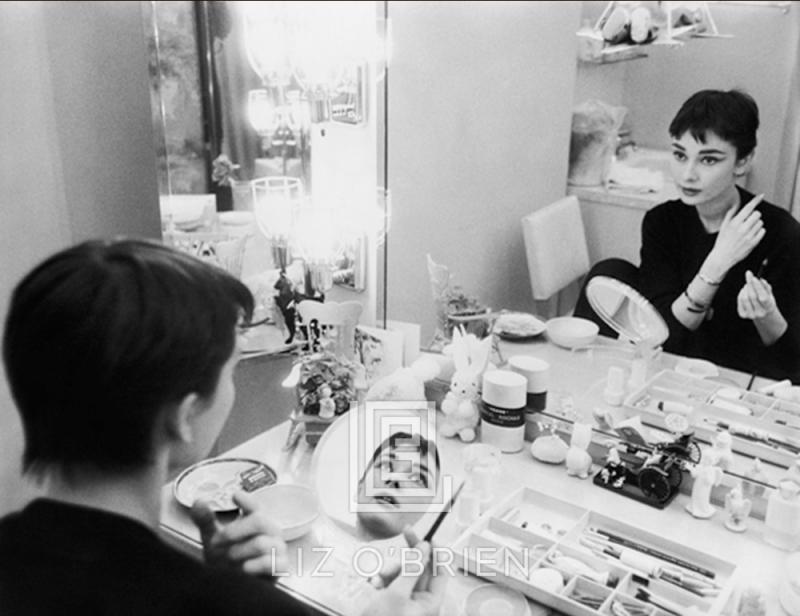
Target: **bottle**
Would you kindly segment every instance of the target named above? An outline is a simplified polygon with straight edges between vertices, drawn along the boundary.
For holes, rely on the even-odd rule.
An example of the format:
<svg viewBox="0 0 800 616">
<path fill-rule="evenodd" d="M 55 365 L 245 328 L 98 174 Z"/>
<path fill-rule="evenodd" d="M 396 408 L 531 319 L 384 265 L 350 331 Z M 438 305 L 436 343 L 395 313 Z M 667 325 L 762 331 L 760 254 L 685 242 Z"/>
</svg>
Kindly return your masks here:
<svg viewBox="0 0 800 616">
<path fill-rule="evenodd" d="M 783 479 L 778 484 L 778 489 L 773 491 L 768 499 L 764 525 L 764 540 L 768 543 L 783 550 L 792 551 L 800 549 L 800 497 L 800 485 L 791 480 Z"/>
<path fill-rule="evenodd" d="M 507 370 L 495 370 L 484 373 L 480 410 L 481 418 L 481 442 L 497 447 L 502 453 L 514 453 L 523 449 L 524 441 L 527 379 L 521 375 Z"/>
</svg>

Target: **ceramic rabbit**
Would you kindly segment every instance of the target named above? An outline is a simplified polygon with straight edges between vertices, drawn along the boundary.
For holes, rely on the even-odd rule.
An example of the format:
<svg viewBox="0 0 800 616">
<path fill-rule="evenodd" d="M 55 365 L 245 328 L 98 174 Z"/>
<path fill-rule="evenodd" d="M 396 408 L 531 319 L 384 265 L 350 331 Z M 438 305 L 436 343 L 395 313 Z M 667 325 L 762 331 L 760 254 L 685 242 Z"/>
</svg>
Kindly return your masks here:
<svg viewBox="0 0 800 616">
<path fill-rule="evenodd" d="M 480 396 L 481 378 L 488 364 L 491 348 L 491 336 L 479 341 L 473 334 L 467 335 L 461 328 L 453 330 L 452 354 L 455 370 L 451 379 L 450 390 L 442 401 L 441 408 L 445 416 L 441 426 L 441 433 L 447 437 L 459 436 L 465 442 L 473 441 L 476 435 L 475 431 L 480 419 L 478 403 Z"/>
<path fill-rule="evenodd" d="M 571 476 L 576 476 L 582 479 L 586 479 L 592 466 L 592 459 L 587 450 L 591 442 L 592 428 L 590 424 L 576 422 L 573 426 L 573 430 L 569 448 L 567 452 L 566 459 L 567 474 Z"/>
</svg>

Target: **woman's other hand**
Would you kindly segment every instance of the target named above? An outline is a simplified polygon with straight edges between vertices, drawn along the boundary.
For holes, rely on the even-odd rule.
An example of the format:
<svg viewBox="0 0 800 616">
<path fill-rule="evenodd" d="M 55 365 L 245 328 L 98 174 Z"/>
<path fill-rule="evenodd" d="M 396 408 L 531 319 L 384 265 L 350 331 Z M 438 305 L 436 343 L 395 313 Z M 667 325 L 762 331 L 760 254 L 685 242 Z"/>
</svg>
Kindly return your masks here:
<svg viewBox="0 0 800 616">
<path fill-rule="evenodd" d="M 745 275 L 746 280 L 737 297 L 737 305 L 738 313 L 741 318 L 750 320 L 763 319 L 777 309 L 776 301 L 772 291 L 772 287 L 766 280 L 756 277 L 752 272 L 748 270 Z"/>
<path fill-rule="evenodd" d="M 754 208 L 763 200 L 763 194 L 755 197 L 734 214 L 734 208 L 729 209 L 724 218 L 717 237 L 704 269 L 713 279 L 720 280 L 735 265 L 749 255 L 752 250 L 757 246 L 765 234 L 760 212 Z"/>
<path fill-rule="evenodd" d="M 768 346 L 777 341 L 787 330 L 788 324 L 777 305 L 771 286 L 766 280 L 757 277 L 748 270 L 745 275 L 746 280 L 737 297 L 737 308 L 739 316 L 743 319 L 752 320 L 763 343 Z"/>
<path fill-rule="evenodd" d="M 252 575 L 277 575 L 288 570 L 288 554 L 287 547 L 281 536 L 281 529 L 261 513 L 256 500 L 245 492 L 240 491 L 233 494 L 233 500 L 243 513 L 239 518 L 225 525 L 220 524 L 208 503 L 201 500 L 195 502 L 190 512 L 191 518 L 200 531 L 206 562 L 216 566 L 234 567 Z"/>
</svg>

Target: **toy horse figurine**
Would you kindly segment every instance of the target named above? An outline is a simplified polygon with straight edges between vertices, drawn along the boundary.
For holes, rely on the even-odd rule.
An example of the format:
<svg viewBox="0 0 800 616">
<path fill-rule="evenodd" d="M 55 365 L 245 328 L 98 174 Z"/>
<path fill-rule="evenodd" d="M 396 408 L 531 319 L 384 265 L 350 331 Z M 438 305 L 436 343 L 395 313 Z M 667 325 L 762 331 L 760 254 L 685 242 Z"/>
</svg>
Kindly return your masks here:
<svg viewBox="0 0 800 616">
<path fill-rule="evenodd" d="M 286 275 L 285 270 L 281 270 L 280 275 L 273 288 L 278 291 L 275 301 L 280 311 L 286 325 L 289 335 L 284 344 L 289 344 L 293 341 L 296 331 L 296 306 L 294 286 L 290 279 Z"/>
</svg>

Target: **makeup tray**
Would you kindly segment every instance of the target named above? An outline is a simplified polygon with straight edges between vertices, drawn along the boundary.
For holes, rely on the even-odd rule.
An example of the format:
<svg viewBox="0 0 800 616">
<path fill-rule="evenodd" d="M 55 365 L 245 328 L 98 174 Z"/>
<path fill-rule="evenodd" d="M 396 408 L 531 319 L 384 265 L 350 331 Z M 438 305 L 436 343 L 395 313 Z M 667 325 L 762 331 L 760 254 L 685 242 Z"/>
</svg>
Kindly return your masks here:
<svg viewBox="0 0 800 616">
<path fill-rule="evenodd" d="M 786 467 L 790 466 L 800 451 L 800 404 L 701 378 L 681 374 L 672 370 L 665 370 L 658 373 L 641 388 L 631 393 L 623 403 L 627 410 L 639 415 L 644 424 L 668 431 L 666 420 L 672 402 L 682 409 L 696 438 L 712 443 L 717 433 L 727 429 L 731 432 L 733 451 Z M 663 406 L 667 411 L 661 410 L 658 405 Z"/>
<path fill-rule="evenodd" d="M 681 616 L 693 614 L 719 615 L 731 596 L 736 565 L 609 517 L 525 487 L 518 490 L 489 510 L 463 532 L 452 547 L 455 564 L 461 569 L 486 580 L 520 591 L 531 599 L 569 616 Z M 596 550 L 604 539 L 613 553 L 625 547 L 623 560 Z M 545 583 L 560 576 L 564 585 L 557 589 Z"/>
</svg>

